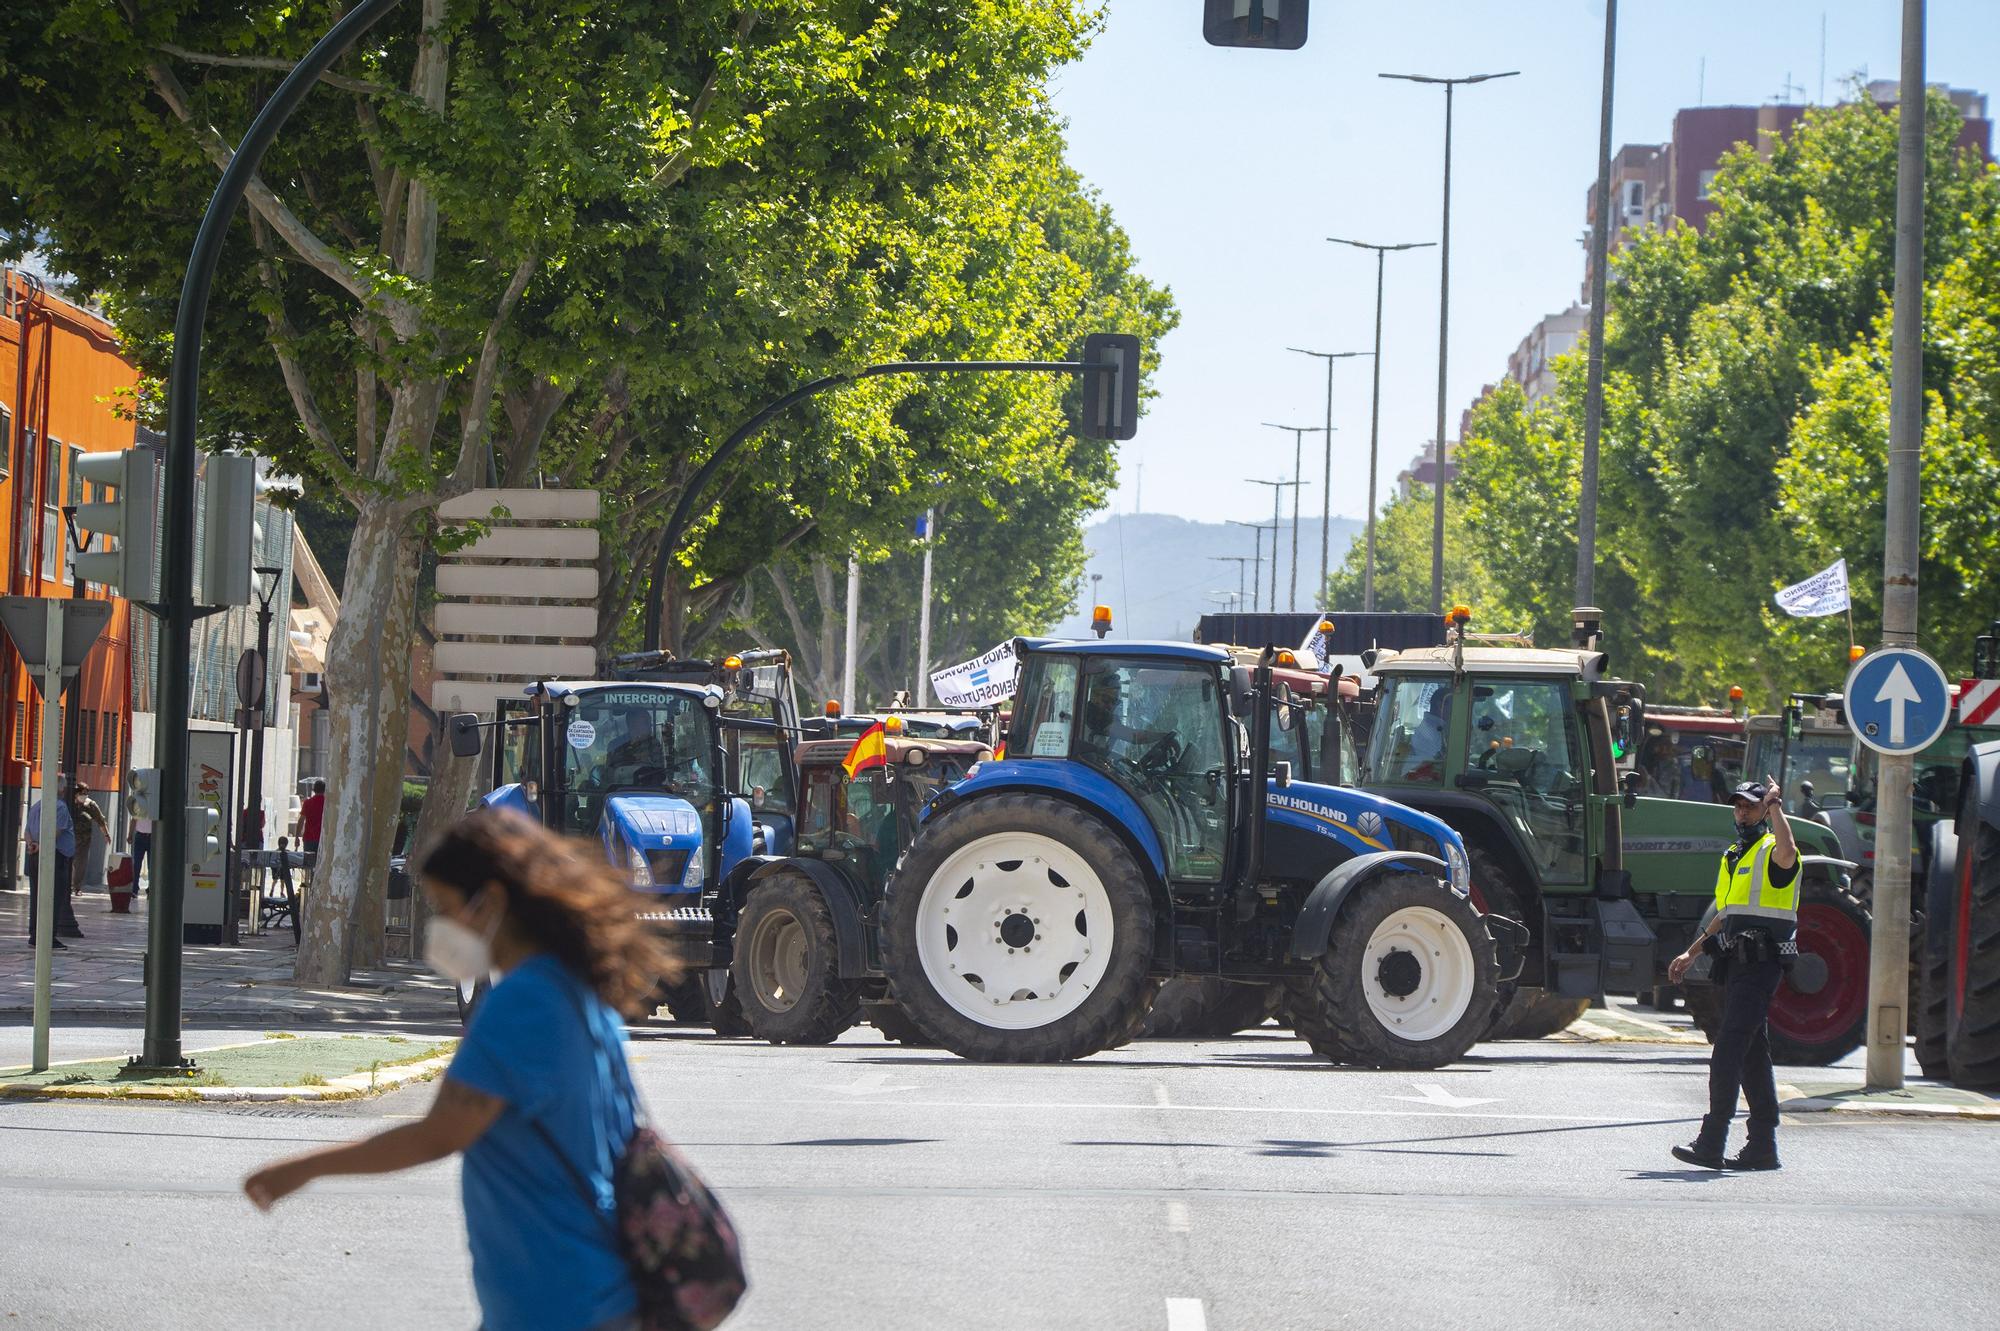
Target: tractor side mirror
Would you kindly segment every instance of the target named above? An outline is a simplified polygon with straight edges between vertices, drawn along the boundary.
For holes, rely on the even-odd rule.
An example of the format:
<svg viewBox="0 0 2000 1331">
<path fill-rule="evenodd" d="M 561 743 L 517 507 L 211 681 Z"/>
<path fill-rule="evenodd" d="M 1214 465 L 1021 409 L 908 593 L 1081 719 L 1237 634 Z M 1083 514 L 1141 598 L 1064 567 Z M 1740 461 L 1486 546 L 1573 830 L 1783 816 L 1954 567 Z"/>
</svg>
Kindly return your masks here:
<svg viewBox="0 0 2000 1331">
<path fill-rule="evenodd" d="M 1635 806 L 1640 786 L 1644 779 L 1643 775 L 1637 770 L 1629 770 L 1622 774 L 1620 781 L 1623 794 L 1623 803 L 1625 808 L 1630 809 Z"/>
<path fill-rule="evenodd" d="M 1287 760 L 1281 760 L 1273 764 L 1273 776 L 1278 789 L 1286 788 L 1291 784 L 1293 768 L 1291 762 Z"/>
<path fill-rule="evenodd" d="M 449 744 L 452 754 L 459 758 L 475 758 L 482 752 L 483 744 L 478 717 L 472 713 L 458 713 L 450 716 L 448 723 Z"/>
</svg>

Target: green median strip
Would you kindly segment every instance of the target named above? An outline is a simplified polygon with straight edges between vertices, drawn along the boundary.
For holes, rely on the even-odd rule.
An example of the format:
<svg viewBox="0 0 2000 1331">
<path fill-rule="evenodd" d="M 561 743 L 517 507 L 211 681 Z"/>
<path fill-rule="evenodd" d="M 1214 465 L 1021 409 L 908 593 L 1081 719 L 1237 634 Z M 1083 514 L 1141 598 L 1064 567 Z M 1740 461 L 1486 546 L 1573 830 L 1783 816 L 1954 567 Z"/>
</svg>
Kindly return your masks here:
<svg viewBox="0 0 2000 1331">
<path fill-rule="evenodd" d="M 274 1033 L 261 1041 L 200 1051 L 192 1056 L 198 1067 L 185 1072 L 133 1071 L 120 1059 L 59 1063 L 39 1073 L 20 1066 L 0 1069 L 0 1094 L 154 1098 L 227 1098 L 230 1089 L 298 1090 L 315 1099 L 365 1094 L 378 1087 L 407 1079 L 407 1069 L 447 1057 L 456 1048 L 457 1040 L 433 1042 L 390 1036 L 296 1037 Z"/>
</svg>

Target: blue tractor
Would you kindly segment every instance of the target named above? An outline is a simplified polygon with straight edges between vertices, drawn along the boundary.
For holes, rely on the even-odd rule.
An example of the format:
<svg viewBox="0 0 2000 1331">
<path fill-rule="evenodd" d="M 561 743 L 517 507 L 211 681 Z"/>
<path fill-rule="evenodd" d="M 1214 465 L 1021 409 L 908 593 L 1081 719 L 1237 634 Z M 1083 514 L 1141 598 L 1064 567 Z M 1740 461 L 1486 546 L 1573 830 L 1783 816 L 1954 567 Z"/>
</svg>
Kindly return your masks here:
<svg viewBox="0 0 2000 1331">
<path fill-rule="evenodd" d="M 678 1020 L 713 1025 L 720 1034 L 746 1034 L 728 979 L 726 950 L 718 952 L 710 895 L 716 886 L 790 841 L 792 823 L 785 802 L 796 783 L 787 736 L 769 720 L 725 715 L 730 697 L 720 685 L 636 680 L 538 682 L 522 699 L 502 701 L 494 723 L 493 786 L 483 803 L 518 810 L 560 833 L 597 840 L 610 863 L 628 870 L 635 890 L 650 899 L 642 914 L 687 967 L 683 981 L 662 987 L 661 1000 Z M 752 792 L 754 799 L 737 792 L 751 767 L 772 769 Z"/>
<path fill-rule="evenodd" d="M 1387 1068 L 1433 1069 L 1461 1057 L 1491 1022 L 1501 981 L 1517 969 L 1525 932 L 1507 920 L 1484 921 L 1469 900 L 1465 846 L 1443 821 L 1362 791 L 1295 780 L 1290 762 L 1273 762 L 1273 734 L 1303 723 L 1304 706 L 1272 671 L 1272 650 L 1245 666 L 1218 648 L 1186 643 L 1019 641 L 1020 676 L 1003 760 L 983 762 L 928 804 L 921 830 L 889 878 L 879 918 L 884 967 L 895 1004 L 925 1036 L 968 1059 L 1040 1063 L 1083 1057 L 1131 1039 L 1162 981 L 1188 975 L 1240 986 L 1286 985 L 1293 1027 L 1331 1061 Z"/>
</svg>

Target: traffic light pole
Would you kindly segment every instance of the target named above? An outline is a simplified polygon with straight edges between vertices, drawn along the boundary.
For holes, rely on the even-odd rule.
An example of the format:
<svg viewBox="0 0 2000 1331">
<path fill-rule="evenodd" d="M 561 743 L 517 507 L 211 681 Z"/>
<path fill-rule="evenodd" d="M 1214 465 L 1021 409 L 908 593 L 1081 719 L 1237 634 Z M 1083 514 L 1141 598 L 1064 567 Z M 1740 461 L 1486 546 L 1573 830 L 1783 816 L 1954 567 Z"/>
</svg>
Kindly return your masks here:
<svg viewBox="0 0 2000 1331">
<path fill-rule="evenodd" d="M 59 860 L 57 845 L 58 750 L 61 725 L 60 702 L 63 670 L 64 606 L 60 599 L 50 598 L 46 603 L 46 650 L 40 674 L 43 699 L 40 745 L 41 776 L 36 843 L 38 848 L 36 881 L 32 1061 L 33 1071 L 45 1071 L 49 1068 L 53 949 L 55 942 L 56 892 L 68 887 L 55 881 Z"/>
<path fill-rule="evenodd" d="M 1125 390 L 1126 378 L 1135 384 L 1139 366 L 1089 359 L 1074 361 L 950 361 L 881 363 L 816 379 L 773 401 L 748 419 L 723 442 L 683 488 L 653 561 L 642 640 L 653 649 L 666 648 L 665 595 L 669 565 L 693 516 L 694 505 L 718 471 L 769 422 L 796 405 L 829 390 L 869 378 L 891 375 L 934 375 L 952 373 L 1035 373 L 1119 376 L 1120 398 L 1130 405 L 1136 405 L 1136 387 Z M 1111 437 L 1129 438 L 1132 420 L 1112 421 L 1124 431 Z M 1112 412 L 1121 411 L 1118 402 L 1112 402 Z"/>
<path fill-rule="evenodd" d="M 401 0 L 359 0 L 288 74 L 264 104 L 226 166 L 200 224 L 188 262 L 175 323 L 174 348 L 168 382 L 160 596 L 157 608 L 159 636 L 154 765 L 159 769 L 159 810 L 154 841 L 155 861 L 169 876 L 167 890 L 155 891 L 150 915 L 146 972 L 147 1012 L 140 1066 L 162 1068 L 186 1066 L 181 1045 L 181 996 L 183 903 L 176 885 L 187 864 L 187 726 L 191 696 L 191 633 L 196 614 L 192 583 L 194 548 L 199 392 L 203 328 L 214 278 L 232 219 L 276 134 L 313 89 L 322 74 Z"/>
<path fill-rule="evenodd" d="M 1886 488 L 1883 587 L 1883 639 L 1886 646 L 1914 646 L 1917 642 L 1921 482 L 1920 463 L 1924 410 L 1922 375 L 1924 312 L 1923 250 L 1926 113 L 1924 0 L 1903 0 L 1891 361 L 1891 393 Z M 1865 1081 L 1869 1089 L 1900 1089 L 1904 1083 L 1913 807 L 1913 756 L 1884 754 L 1879 763 L 1877 856 L 1871 905 L 1873 913 Z"/>
</svg>

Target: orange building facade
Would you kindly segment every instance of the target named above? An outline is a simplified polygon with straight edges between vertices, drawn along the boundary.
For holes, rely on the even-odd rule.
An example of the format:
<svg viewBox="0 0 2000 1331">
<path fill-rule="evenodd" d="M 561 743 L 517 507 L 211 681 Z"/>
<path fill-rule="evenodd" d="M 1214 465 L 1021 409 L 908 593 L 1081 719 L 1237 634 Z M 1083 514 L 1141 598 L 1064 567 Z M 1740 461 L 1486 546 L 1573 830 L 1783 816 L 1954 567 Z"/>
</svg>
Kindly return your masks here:
<svg viewBox="0 0 2000 1331">
<path fill-rule="evenodd" d="M 0 479 L 0 511 L 5 513 L 7 538 L 0 546 L 0 573 L 7 595 L 71 597 L 70 543 L 62 508 L 95 497 L 72 471 L 79 455 L 132 448 L 136 435 L 131 413 L 139 373 L 120 353 L 113 326 L 92 313 L 45 290 L 36 278 L 16 270 L 0 270 L 0 443 L 6 469 Z M 91 791 L 116 793 L 122 785 L 129 744 L 132 691 L 131 606 L 99 586 L 86 583 L 85 595 L 114 602 L 111 618 L 86 662 L 65 711 L 64 753 L 73 754 L 78 778 Z M 39 783 L 39 691 L 10 642 L 0 648 L 0 833 L 10 850 L 18 846 L 27 790 Z M 0 878 L 12 879 L 15 855 L 0 856 Z M 98 796 L 110 814 L 116 801 Z"/>
</svg>

